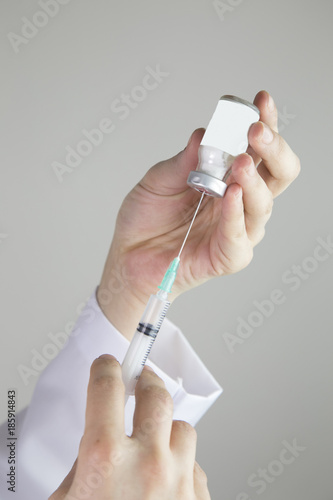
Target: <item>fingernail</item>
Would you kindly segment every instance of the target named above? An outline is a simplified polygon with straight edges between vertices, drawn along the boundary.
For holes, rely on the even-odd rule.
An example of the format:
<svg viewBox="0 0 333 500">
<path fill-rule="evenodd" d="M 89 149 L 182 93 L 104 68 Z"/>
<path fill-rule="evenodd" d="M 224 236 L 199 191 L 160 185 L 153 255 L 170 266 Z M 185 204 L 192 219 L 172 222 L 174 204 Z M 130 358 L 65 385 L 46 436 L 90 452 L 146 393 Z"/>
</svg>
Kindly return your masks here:
<svg viewBox="0 0 333 500">
<path fill-rule="evenodd" d="M 144 368 L 144 369 L 149 371 L 154 372 L 154 371 L 149 365 L 145 365 Z"/>
<path fill-rule="evenodd" d="M 192 140 L 193 134 L 194 133 L 192 133 L 189 139 L 185 149 L 188 147 L 189 147 L 190 144 Z"/>
<path fill-rule="evenodd" d="M 242 190 L 240 186 L 237 187 L 239 188 L 235 191 L 234 196 L 237 199 L 241 198 L 242 192 Z"/>
<path fill-rule="evenodd" d="M 272 132 L 270 128 L 265 124 L 263 124 L 264 129 L 263 132 L 261 139 L 261 141 L 265 144 L 270 144 L 273 140 L 274 137 Z"/>
<path fill-rule="evenodd" d="M 244 169 L 247 175 L 251 177 L 255 175 L 256 171 L 256 169 L 252 161 L 246 165 Z"/>
</svg>

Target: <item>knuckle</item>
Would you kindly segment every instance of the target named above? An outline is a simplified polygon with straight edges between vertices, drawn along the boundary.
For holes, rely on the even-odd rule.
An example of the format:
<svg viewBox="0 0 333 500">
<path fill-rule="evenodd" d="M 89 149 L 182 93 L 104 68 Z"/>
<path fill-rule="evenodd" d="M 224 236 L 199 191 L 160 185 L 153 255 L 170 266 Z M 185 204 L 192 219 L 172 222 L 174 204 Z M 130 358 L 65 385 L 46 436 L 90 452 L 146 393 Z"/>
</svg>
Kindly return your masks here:
<svg viewBox="0 0 333 500">
<path fill-rule="evenodd" d="M 268 219 L 269 218 L 272 212 L 273 208 L 274 201 L 273 200 L 273 196 L 271 192 L 269 192 L 268 198 L 265 204 L 264 211 L 264 217 L 265 215 Z"/>
<path fill-rule="evenodd" d="M 299 174 L 300 174 L 301 168 L 301 164 L 300 159 L 295 153 L 295 163 L 293 179 L 296 179 Z"/>
<path fill-rule="evenodd" d="M 299 174 L 301 170 L 301 165 L 300 158 L 293 152 L 289 146 L 281 136 L 278 136 L 279 138 L 277 145 L 276 153 L 276 157 L 281 159 L 285 158 L 287 165 L 288 163 L 288 168 L 285 168 L 281 176 L 281 180 L 285 179 L 291 182 L 296 179 Z"/>
<path fill-rule="evenodd" d="M 99 464 L 103 462 L 109 462 L 112 454 L 121 454 L 120 443 L 108 435 L 102 436 L 102 435 L 93 440 L 83 437 L 80 446 L 80 454 L 83 459 L 87 464 L 94 465 Z"/>
<path fill-rule="evenodd" d="M 207 475 L 197 462 L 195 462 L 194 472 L 197 480 L 202 483 L 205 484 L 209 483 L 208 482 L 208 478 Z"/>
<path fill-rule="evenodd" d="M 151 451 L 149 455 L 147 455 L 141 459 L 141 469 L 140 476 L 148 494 L 151 488 L 156 494 L 156 485 L 158 485 L 162 490 L 170 485 L 172 481 L 170 465 L 164 456 L 160 453 L 158 454 Z"/>
<path fill-rule="evenodd" d="M 100 392 L 106 392 L 121 393 L 124 387 L 123 384 L 122 379 L 117 376 L 110 374 L 104 374 L 98 376 L 93 379 L 93 390 Z"/>
<path fill-rule="evenodd" d="M 243 247 L 246 241 L 246 229 L 245 224 L 242 223 L 242 225 L 238 225 L 238 227 L 234 227 L 230 229 L 229 236 L 228 234 L 227 240 L 230 245 L 236 245 L 237 249 L 239 247 Z"/>
<path fill-rule="evenodd" d="M 234 230 L 233 236 L 233 240 L 238 243 L 238 242 L 243 240 L 244 238 L 244 228 L 242 228 L 235 231 Z"/>
<path fill-rule="evenodd" d="M 253 258 L 253 249 L 252 247 L 248 247 L 248 249 L 243 252 L 242 260 L 240 260 L 239 266 L 239 270 L 241 270 L 248 266 L 251 262 Z"/>
<path fill-rule="evenodd" d="M 142 397 L 150 399 L 157 401 L 164 410 L 173 410 L 173 401 L 171 396 L 166 388 L 160 386 L 154 385 L 146 385 L 142 390 Z"/>
<path fill-rule="evenodd" d="M 264 237 L 265 236 L 265 232 L 266 232 L 264 227 L 259 231 L 258 232 L 256 236 L 255 244 L 258 244 Z"/>
<path fill-rule="evenodd" d="M 277 157 L 283 157 L 285 156 L 286 146 L 287 146 L 286 142 L 283 137 L 279 134 L 276 134 L 276 138 L 277 140 L 275 145 L 275 149 L 274 153 L 275 153 Z"/>
<path fill-rule="evenodd" d="M 241 245 L 242 251 L 238 253 L 236 257 L 232 256 L 225 255 L 224 266 L 224 274 L 232 274 L 240 271 L 245 268 L 249 265 L 253 258 L 253 249 L 250 243 L 246 244 L 245 243 Z"/>
<path fill-rule="evenodd" d="M 197 433 L 193 426 L 191 425 L 187 422 L 179 420 L 175 420 L 173 423 L 173 428 L 177 431 L 182 433 L 182 434 L 186 435 L 186 437 L 193 441 L 197 442 Z"/>
</svg>

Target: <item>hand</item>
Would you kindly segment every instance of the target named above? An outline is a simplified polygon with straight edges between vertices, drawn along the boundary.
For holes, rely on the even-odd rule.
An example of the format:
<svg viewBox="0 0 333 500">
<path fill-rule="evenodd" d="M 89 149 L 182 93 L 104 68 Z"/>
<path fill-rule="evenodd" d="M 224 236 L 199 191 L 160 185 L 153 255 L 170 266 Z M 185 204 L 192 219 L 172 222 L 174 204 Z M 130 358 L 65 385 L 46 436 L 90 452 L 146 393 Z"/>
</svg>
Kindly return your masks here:
<svg viewBox="0 0 333 500">
<path fill-rule="evenodd" d="M 196 432 L 190 425 L 181 421 L 172 421 L 172 399 L 165 387 L 163 382 L 152 370 L 144 369 L 136 387 L 136 405 L 133 423 L 133 433 L 130 438 L 125 434 L 124 423 L 124 388 L 121 375 L 121 369 L 115 358 L 109 355 L 103 355 L 92 364 L 88 389 L 85 430 L 80 445 L 79 453 L 71 471 L 49 500 L 78 500 L 82 498 L 89 500 L 145 500 L 149 499 L 170 500 L 209 500 L 210 496 L 207 487 L 206 476 L 195 461 L 196 445 Z"/>
<path fill-rule="evenodd" d="M 186 183 L 189 172 L 196 169 L 198 148 L 204 133 L 204 129 L 198 129 L 192 135 L 186 148 L 173 158 L 159 163 L 150 169 L 141 181 L 126 197 L 119 212 L 114 237 L 105 267 L 97 297 L 103 311 L 113 324 L 130 339 L 149 296 L 159 284 L 171 260 L 177 255 L 200 196 L 196 191 L 188 187 Z M 264 237 L 265 225 L 271 214 L 274 197 L 280 194 L 298 175 L 300 168 L 300 161 L 277 131 L 277 111 L 273 100 L 267 92 L 260 91 L 254 101 L 260 111 L 261 122 L 253 124 L 249 131 L 249 152 L 239 155 L 234 161 L 231 174 L 228 179 L 228 188 L 223 199 L 205 197 L 183 252 L 181 263 L 173 290 L 173 297 L 213 277 L 236 272 L 248 265 L 252 258 L 254 246 Z M 107 294 L 113 269 L 122 269 L 129 278 L 121 293 Z"/>
</svg>

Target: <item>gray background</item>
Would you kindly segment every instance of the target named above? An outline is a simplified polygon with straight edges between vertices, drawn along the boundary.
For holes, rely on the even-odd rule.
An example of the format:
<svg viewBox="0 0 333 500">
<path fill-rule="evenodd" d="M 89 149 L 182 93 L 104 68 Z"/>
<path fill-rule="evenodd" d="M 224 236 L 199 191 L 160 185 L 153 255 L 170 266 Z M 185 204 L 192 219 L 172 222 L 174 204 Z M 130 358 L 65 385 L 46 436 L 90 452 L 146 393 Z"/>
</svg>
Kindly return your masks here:
<svg viewBox="0 0 333 500">
<path fill-rule="evenodd" d="M 329 158 L 332 142 L 332 3 L 328 1 L 225 0 L 226 12 L 219 16 L 213 2 L 201 0 L 121 2 L 71 0 L 16 54 L 7 37 L 8 32 L 20 33 L 23 17 L 31 19 L 41 6 L 35 1 L 2 1 L 0 6 L 2 73 L 1 112 L 0 258 L 1 274 L 1 421 L 5 418 L 6 389 L 17 388 L 19 409 L 28 404 L 37 378 L 31 375 L 26 386 L 18 374 L 17 365 L 31 366 L 32 348 L 40 352 L 48 341 L 48 332 L 60 332 L 77 317 L 77 310 L 98 283 L 113 232 L 116 213 L 124 196 L 152 164 L 183 149 L 193 128 L 206 126 L 220 95 L 231 93 L 250 100 L 262 88 L 271 92 L 284 119 L 280 121 L 282 133 L 302 160 L 302 173 L 293 186 L 276 201 L 265 238 L 256 249 L 251 265 L 237 275 L 221 278 L 185 294 L 174 303 L 168 314 L 180 327 L 224 389 L 224 394 L 198 425 L 198 461 L 208 474 L 212 499 L 332 499 L 331 473 L 332 461 L 332 285 L 333 256 L 319 263 L 295 291 L 281 277 L 295 265 L 308 265 L 319 238 L 332 237 L 332 170 Z M 74 147 L 83 138 L 81 130 L 95 128 L 105 116 L 114 120 L 115 130 L 60 183 L 51 166 L 54 161 L 64 162 L 66 145 Z M 236 332 L 238 316 L 246 320 L 256 308 L 253 302 L 267 299 L 276 287 L 282 291 L 286 300 L 231 353 L 222 334 Z M 109 109 L 114 99 L 140 85 L 148 67 L 158 65 L 169 74 L 123 121 Z M 278 458 L 285 441 L 294 442 L 306 449 L 268 485 L 263 496 L 247 483 L 248 477 Z"/>
</svg>

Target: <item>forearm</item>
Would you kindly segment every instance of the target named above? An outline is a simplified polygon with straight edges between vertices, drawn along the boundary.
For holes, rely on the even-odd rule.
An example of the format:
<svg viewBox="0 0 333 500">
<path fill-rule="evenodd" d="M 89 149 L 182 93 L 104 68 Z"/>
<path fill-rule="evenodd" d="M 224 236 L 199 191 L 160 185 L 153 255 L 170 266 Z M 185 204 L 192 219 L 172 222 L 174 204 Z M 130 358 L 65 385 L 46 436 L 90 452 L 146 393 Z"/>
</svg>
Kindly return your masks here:
<svg viewBox="0 0 333 500">
<path fill-rule="evenodd" d="M 109 294 L 107 288 L 105 288 L 105 282 L 102 280 L 96 294 L 97 300 L 100 307 L 106 317 L 115 328 L 126 338 L 131 341 L 140 318 L 144 309 L 144 304 L 138 300 L 135 296 L 125 292 L 117 294 Z"/>
</svg>

